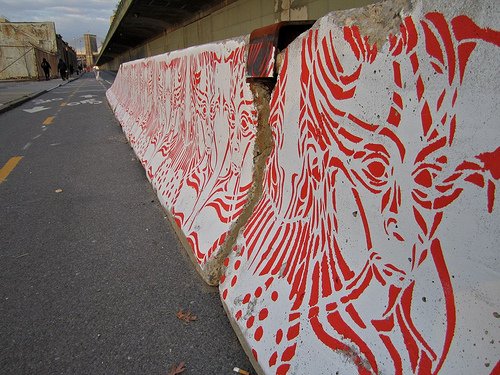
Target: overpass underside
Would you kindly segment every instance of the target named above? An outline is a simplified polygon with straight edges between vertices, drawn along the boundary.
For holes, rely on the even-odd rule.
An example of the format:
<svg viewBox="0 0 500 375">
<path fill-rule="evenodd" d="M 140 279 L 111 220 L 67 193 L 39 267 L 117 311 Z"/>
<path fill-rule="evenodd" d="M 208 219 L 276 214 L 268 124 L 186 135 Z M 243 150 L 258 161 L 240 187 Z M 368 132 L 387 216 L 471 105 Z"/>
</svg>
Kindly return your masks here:
<svg viewBox="0 0 500 375">
<path fill-rule="evenodd" d="M 250 34 L 255 30 L 281 22 L 315 20 L 332 11 L 363 6 L 376 1 L 370 0 L 355 0 L 351 1 L 335 0 L 297 0 L 292 2 L 287 0 L 160 0 L 121 0 L 96 64 L 103 69 L 117 71 L 121 63 L 193 46 Z"/>
</svg>

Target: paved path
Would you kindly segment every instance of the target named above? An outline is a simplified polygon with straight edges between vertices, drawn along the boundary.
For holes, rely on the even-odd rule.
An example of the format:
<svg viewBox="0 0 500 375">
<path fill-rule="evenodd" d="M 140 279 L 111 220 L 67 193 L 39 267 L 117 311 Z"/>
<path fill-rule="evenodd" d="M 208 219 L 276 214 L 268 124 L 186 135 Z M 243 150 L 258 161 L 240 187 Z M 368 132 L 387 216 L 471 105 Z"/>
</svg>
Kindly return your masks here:
<svg viewBox="0 0 500 375">
<path fill-rule="evenodd" d="M 0 374 L 93 374 L 167 374 L 173 365 L 186 360 L 186 374 L 232 374 L 235 366 L 249 370 L 251 366 L 238 341 L 225 314 L 216 288 L 208 287 L 198 275 L 165 216 L 146 177 L 105 101 L 104 93 L 113 77 L 102 74 L 99 82 L 89 72 L 82 77 L 48 92 L 0 115 Z M 198 320 L 187 323 L 175 316 L 180 308 L 191 310 Z"/>
</svg>

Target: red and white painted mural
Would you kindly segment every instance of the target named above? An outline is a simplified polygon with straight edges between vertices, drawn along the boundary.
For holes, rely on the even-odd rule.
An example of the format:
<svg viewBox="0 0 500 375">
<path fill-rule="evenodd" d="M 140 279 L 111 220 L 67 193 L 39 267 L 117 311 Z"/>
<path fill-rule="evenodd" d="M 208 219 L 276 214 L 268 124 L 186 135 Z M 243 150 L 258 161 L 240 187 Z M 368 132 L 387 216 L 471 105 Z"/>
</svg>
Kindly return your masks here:
<svg viewBox="0 0 500 375">
<path fill-rule="evenodd" d="M 202 268 L 223 242 L 232 224 L 241 212 L 246 202 L 246 194 L 252 183 L 253 151 L 256 123 L 256 113 L 251 92 L 245 79 L 246 39 L 242 38 L 192 48 L 123 64 L 112 87 L 107 93 L 108 99 L 130 143 L 141 162 L 163 205 L 170 211 L 189 242 L 198 263 Z"/>
<path fill-rule="evenodd" d="M 263 195 L 226 263 L 227 269 L 220 286 L 223 301 L 265 374 L 417 374 L 500 373 L 500 103 L 500 6 L 491 0 L 476 3 L 470 14 L 459 14 L 447 4 L 435 2 L 417 2 L 412 13 L 404 15 L 400 33 L 389 37 L 386 44 L 376 49 L 356 26 L 336 27 L 334 14 L 324 17 L 305 35 L 288 47 L 272 99 L 270 120 L 275 146 L 266 166 Z"/>
</svg>

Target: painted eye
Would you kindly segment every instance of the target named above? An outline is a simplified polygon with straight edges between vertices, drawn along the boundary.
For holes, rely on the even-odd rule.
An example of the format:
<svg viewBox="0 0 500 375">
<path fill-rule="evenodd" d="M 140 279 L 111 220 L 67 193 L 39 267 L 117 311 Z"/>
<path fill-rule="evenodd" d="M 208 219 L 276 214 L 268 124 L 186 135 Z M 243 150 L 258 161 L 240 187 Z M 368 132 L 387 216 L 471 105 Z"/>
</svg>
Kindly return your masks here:
<svg viewBox="0 0 500 375">
<path fill-rule="evenodd" d="M 353 170 L 353 173 L 363 185 L 369 189 L 374 192 L 380 192 L 380 189 L 387 183 L 388 179 L 388 161 L 386 160 L 378 154 L 373 153 L 367 156 L 363 162 L 360 175 Z"/>
<path fill-rule="evenodd" d="M 374 161 L 370 163 L 369 163 L 367 167 L 369 172 L 370 172 L 373 177 L 378 178 L 382 177 L 385 173 L 385 166 L 382 162 L 378 161 Z"/>
<path fill-rule="evenodd" d="M 387 165 L 382 159 L 378 158 L 371 159 L 373 160 L 368 160 L 363 169 L 363 173 L 367 179 L 370 184 L 374 186 L 381 186 L 385 184 L 387 179 Z"/>
<path fill-rule="evenodd" d="M 433 178 L 431 174 L 428 169 L 422 169 L 415 177 L 415 182 L 420 185 L 427 188 L 431 187 L 433 183 Z"/>
</svg>

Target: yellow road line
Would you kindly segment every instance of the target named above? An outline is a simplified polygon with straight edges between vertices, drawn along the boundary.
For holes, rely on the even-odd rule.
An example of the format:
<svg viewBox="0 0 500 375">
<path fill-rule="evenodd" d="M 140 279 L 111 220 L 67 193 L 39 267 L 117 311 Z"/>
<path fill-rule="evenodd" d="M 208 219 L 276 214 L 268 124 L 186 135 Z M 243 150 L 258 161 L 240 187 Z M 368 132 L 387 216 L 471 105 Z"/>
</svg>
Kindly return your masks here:
<svg viewBox="0 0 500 375">
<path fill-rule="evenodd" d="M 64 102 L 59 105 L 62 107 L 66 106 L 67 102 Z"/>
<path fill-rule="evenodd" d="M 3 182 L 16 166 L 22 158 L 23 157 L 20 156 L 16 157 L 12 157 L 0 170 L 0 184 Z"/>
<path fill-rule="evenodd" d="M 54 118 L 55 117 L 49 117 L 42 123 L 45 124 L 50 124 Z"/>
</svg>

